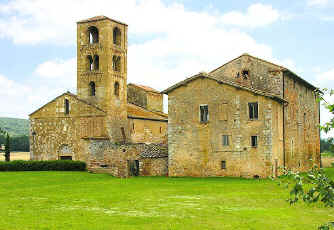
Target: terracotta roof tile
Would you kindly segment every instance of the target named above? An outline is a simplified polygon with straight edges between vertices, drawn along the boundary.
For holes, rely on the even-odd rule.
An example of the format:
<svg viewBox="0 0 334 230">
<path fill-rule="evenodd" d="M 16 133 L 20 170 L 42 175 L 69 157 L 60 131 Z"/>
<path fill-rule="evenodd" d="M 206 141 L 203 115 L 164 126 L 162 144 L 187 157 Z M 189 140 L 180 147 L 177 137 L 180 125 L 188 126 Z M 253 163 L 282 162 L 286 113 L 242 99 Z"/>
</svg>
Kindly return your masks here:
<svg viewBox="0 0 334 230">
<path fill-rule="evenodd" d="M 151 88 L 152 87 L 136 84 L 131 83 L 128 85 L 132 86 L 131 85 L 142 89 L 149 92 L 152 92 L 160 94 L 160 92 L 155 89 Z"/>
</svg>

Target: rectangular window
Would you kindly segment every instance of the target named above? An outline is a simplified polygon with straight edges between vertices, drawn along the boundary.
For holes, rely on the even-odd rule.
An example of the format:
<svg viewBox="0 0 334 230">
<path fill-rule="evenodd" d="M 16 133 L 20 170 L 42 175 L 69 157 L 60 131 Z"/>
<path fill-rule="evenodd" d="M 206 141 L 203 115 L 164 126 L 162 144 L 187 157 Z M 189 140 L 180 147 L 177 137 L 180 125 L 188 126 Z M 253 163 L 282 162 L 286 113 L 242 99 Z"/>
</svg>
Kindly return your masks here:
<svg viewBox="0 0 334 230">
<path fill-rule="evenodd" d="M 258 141 L 257 140 L 257 136 L 251 136 L 251 146 L 253 147 L 257 147 Z"/>
<path fill-rule="evenodd" d="M 223 146 L 229 146 L 229 136 L 227 135 L 223 135 Z"/>
<path fill-rule="evenodd" d="M 221 169 L 226 169 L 226 161 L 221 161 Z"/>
<path fill-rule="evenodd" d="M 64 104 L 65 110 L 65 114 L 69 114 L 69 100 L 67 99 L 65 99 Z"/>
<path fill-rule="evenodd" d="M 208 105 L 201 105 L 200 108 L 200 122 L 208 122 Z"/>
<path fill-rule="evenodd" d="M 249 118 L 252 119 L 258 119 L 258 103 L 256 102 L 252 103 L 248 103 L 249 111 Z"/>
</svg>

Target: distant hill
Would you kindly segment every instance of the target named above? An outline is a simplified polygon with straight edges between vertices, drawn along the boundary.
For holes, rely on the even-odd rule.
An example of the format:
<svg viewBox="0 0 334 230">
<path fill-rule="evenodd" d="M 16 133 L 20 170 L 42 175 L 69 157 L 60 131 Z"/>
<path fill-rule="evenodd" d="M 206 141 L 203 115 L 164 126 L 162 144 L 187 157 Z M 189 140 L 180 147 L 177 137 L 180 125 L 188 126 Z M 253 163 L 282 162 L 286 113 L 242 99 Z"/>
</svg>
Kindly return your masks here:
<svg viewBox="0 0 334 230">
<path fill-rule="evenodd" d="M 25 119 L 11 118 L 0 117 L 0 127 L 4 129 L 6 131 L 12 136 L 19 136 L 24 135 L 28 136 L 29 134 L 29 120 Z"/>
</svg>

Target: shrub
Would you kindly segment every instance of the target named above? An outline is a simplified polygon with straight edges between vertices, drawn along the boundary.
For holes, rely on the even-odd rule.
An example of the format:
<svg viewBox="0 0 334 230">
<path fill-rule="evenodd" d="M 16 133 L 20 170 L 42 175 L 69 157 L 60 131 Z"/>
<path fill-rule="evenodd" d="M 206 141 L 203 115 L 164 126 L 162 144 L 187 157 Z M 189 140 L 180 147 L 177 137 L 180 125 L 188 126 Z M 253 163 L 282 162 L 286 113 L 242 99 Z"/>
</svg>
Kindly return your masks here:
<svg viewBox="0 0 334 230">
<path fill-rule="evenodd" d="M 86 162 L 67 160 L 59 160 L 37 161 L 31 161 L 15 160 L 17 161 L 4 162 L 0 162 L 0 171 L 85 171 L 86 169 Z"/>
<path fill-rule="evenodd" d="M 331 166 L 334 167 L 334 162 L 333 163 L 332 161 Z"/>
</svg>

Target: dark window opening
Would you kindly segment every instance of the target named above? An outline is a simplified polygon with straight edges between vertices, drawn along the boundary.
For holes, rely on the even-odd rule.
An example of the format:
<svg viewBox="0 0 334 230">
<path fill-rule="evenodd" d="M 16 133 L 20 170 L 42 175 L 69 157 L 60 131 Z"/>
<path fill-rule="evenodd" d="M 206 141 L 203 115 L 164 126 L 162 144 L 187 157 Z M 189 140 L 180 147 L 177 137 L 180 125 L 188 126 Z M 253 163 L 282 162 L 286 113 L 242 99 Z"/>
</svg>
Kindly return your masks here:
<svg viewBox="0 0 334 230">
<path fill-rule="evenodd" d="M 129 176 L 139 176 L 139 160 L 128 160 L 128 164 Z"/>
<path fill-rule="evenodd" d="M 237 72 L 236 77 L 237 78 L 241 77 L 240 76 L 240 72 Z"/>
<path fill-rule="evenodd" d="M 251 136 L 251 146 L 253 147 L 257 147 L 258 143 L 257 138 L 257 136 Z"/>
<path fill-rule="evenodd" d="M 96 91 L 95 84 L 94 82 L 90 82 L 89 84 L 90 90 L 90 96 L 95 96 Z"/>
<path fill-rule="evenodd" d="M 135 126 L 134 122 L 132 127 L 133 131 L 135 131 Z"/>
<path fill-rule="evenodd" d="M 223 135 L 223 146 L 229 146 L 229 136 L 227 135 Z"/>
<path fill-rule="evenodd" d="M 126 141 L 126 136 L 124 127 L 121 127 L 121 131 L 123 142 L 124 144 Z"/>
<path fill-rule="evenodd" d="M 72 156 L 60 156 L 60 160 L 72 160 Z"/>
<path fill-rule="evenodd" d="M 94 70 L 99 70 L 99 57 L 100 56 L 96 55 L 94 57 Z"/>
<path fill-rule="evenodd" d="M 88 28 L 89 36 L 89 42 L 90 44 L 97 43 L 99 42 L 99 38 L 98 29 L 96 27 L 92 26 Z"/>
<path fill-rule="evenodd" d="M 114 71 L 116 71 L 120 72 L 121 66 L 120 60 L 120 56 L 113 56 L 112 63 L 112 67 Z"/>
<path fill-rule="evenodd" d="M 258 175 L 254 175 L 253 178 L 255 179 L 259 179 L 261 177 Z"/>
<path fill-rule="evenodd" d="M 221 169 L 226 169 L 226 161 L 221 161 Z"/>
<path fill-rule="evenodd" d="M 119 95 L 119 83 L 117 82 L 115 82 L 114 87 L 114 95 L 118 97 Z"/>
<path fill-rule="evenodd" d="M 249 111 L 249 118 L 252 119 L 258 119 L 258 103 L 256 102 L 252 103 L 248 103 Z"/>
<path fill-rule="evenodd" d="M 200 122 L 208 122 L 208 105 L 201 105 L 200 108 Z"/>
<path fill-rule="evenodd" d="M 113 43 L 117 45 L 121 45 L 121 32 L 119 28 L 115 27 L 113 31 Z"/>
<path fill-rule="evenodd" d="M 93 60 L 92 56 L 88 55 L 90 56 L 87 56 L 88 62 L 88 68 L 91 72 L 94 68 Z"/>
<path fill-rule="evenodd" d="M 69 100 L 67 99 L 65 99 L 64 104 L 65 110 L 65 114 L 69 114 Z"/>
<path fill-rule="evenodd" d="M 244 80 L 248 79 L 249 75 L 249 71 L 247 70 L 243 70 L 242 73 L 243 79 L 246 79 Z"/>
<path fill-rule="evenodd" d="M 295 90 L 296 86 L 296 80 L 293 80 L 293 87 Z"/>
<path fill-rule="evenodd" d="M 162 133 L 162 127 L 160 127 L 160 133 Z"/>
</svg>

